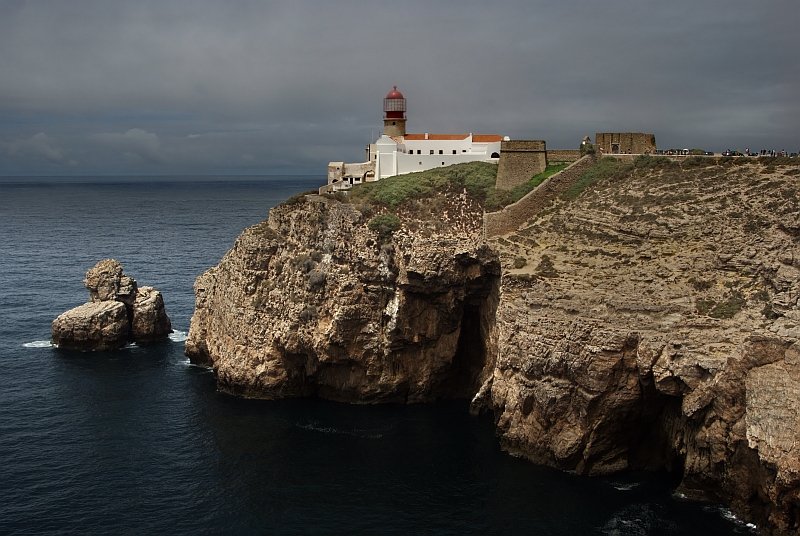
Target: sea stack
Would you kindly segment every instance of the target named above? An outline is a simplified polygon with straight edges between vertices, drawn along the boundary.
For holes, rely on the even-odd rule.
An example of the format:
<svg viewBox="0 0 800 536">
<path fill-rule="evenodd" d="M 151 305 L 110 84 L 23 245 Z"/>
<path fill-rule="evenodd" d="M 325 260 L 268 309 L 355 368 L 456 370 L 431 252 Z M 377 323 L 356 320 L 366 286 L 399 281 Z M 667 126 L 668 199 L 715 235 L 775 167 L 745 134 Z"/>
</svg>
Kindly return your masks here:
<svg viewBox="0 0 800 536">
<path fill-rule="evenodd" d="M 119 261 L 108 259 L 99 262 L 87 272 L 84 284 L 89 291 L 91 301 L 63 313 L 54 320 L 52 326 L 52 342 L 61 348 L 92 351 L 117 349 L 130 342 L 146 344 L 164 341 L 172 331 L 171 323 L 166 313 L 161 292 L 151 287 L 138 287 L 136 280 L 125 275 Z"/>
</svg>

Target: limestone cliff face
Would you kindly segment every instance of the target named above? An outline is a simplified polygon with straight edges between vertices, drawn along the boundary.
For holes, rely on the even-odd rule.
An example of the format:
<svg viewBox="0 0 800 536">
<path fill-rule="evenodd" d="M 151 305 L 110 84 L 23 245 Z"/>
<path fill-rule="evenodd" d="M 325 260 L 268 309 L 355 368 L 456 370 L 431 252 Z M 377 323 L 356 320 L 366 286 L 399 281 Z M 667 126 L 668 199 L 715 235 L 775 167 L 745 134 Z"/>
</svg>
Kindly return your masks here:
<svg viewBox="0 0 800 536">
<path fill-rule="evenodd" d="M 383 245 L 356 206 L 316 196 L 271 210 L 269 220 L 244 232 L 218 266 L 199 277 L 195 285 L 197 304 L 185 350 L 194 362 L 214 366 L 220 390 L 244 396 L 267 398 L 308 395 L 358 402 L 424 401 L 447 397 L 473 397 L 472 411 L 494 411 L 500 443 L 511 452 L 539 463 L 590 474 L 603 474 L 628 468 L 669 469 L 684 474 L 680 492 L 691 498 L 720 498 L 768 533 L 797 535 L 800 524 L 800 229 L 798 191 L 800 172 L 796 166 L 733 165 L 724 161 L 714 165 L 659 166 L 629 170 L 597 183 L 573 202 L 558 201 L 514 234 L 482 242 L 479 204 L 465 195 L 440 199 L 434 224 L 400 205 L 401 228 Z"/>
<path fill-rule="evenodd" d="M 497 302 L 500 269 L 497 254 L 477 240 L 481 214 L 466 196 L 452 201 L 447 211 L 458 223 L 441 232 L 413 233 L 401 228 L 388 243 L 380 244 L 378 236 L 367 228 L 368 219 L 352 205 L 312 195 L 297 205 L 273 208 L 268 221 L 245 231 L 218 266 L 204 273 L 195 284 L 197 302 L 185 351 L 194 362 L 213 366 L 221 390 L 248 397 L 269 398 L 304 395 L 359 402 L 396 401 L 422 402 L 445 397 L 471 395 L 485 378 L 490 331 Z"/>
<path fill-rule="evenodd" d="M 492 242 L 501 253 L 504 270 L 497 320 L 499 345 L 489 404 L 497 414 L 498 436 L 507 449 L 540 463 L 597 475 L 630 467 L 667 468 L 684 472 L 680 492 L 691 497 L 720 498 L 768 532 L 797 534 L 800 518 L 800 344 L 798 217 L 798 167 L 770 168 L 754 165 L 640 170 L 601 183 L 575 201 L 557 204 L 518 232 Z"/>
</svg>

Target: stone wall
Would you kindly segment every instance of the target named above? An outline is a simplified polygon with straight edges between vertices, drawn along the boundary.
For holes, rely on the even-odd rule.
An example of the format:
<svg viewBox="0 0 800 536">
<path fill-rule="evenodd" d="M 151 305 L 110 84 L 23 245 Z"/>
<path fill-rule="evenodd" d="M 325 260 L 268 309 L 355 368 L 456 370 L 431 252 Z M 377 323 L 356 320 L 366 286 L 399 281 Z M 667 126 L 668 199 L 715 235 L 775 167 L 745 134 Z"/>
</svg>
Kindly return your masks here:
<svg viewBox="0 0 800 536">
<path fill-rule="evenodd" d="M 498 189 L 508 190 L 530 179 L 535 175 L 542 172 L 546 169 L 547 157 L 546 144 L 544 140 L 518 140 L 514 141 L 505 141 L 501 142 L 501 148 L 496 185 Z"/>
<path fill-rule="evenodd" d="M 596 133 L 596 139 L 595 143 L 600 150 L 607 154 L 638 154 L 653 153 L 657 150 L 655 138 L 653 134 L 636 133 L 631 132 L 627 133 Z"/>
<path fill-rule="evenodd" d="M 595 155 L 587 155 L 560 172 L 550 177 L 528 194 L 517 202 L 506 207 L 501 211 L 484 214 L 484 232 L 486 238 L 506 234 L 516 230 L 529 219 L 546 207 L 550 202 L 564 192 L 575 183 L 582 173 L 596 162 Z"/>
<path fill-rule="evenodd" d="M 559 162 L 575 162 L 581 158 L 580 150 L 546 150 L 547 163 L 551 164 Z"/>
</svg>

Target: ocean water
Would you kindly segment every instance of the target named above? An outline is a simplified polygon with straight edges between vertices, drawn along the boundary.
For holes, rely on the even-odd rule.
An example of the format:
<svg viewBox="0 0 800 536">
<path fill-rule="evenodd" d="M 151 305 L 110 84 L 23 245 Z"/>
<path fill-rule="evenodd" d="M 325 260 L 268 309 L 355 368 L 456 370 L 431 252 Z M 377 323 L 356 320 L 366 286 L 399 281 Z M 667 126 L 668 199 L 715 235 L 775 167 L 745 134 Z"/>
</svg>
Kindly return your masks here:
<svg viewBox="0 0 800 536">
<path fill-rule="evenodd" d="M 193 309 L 193 281 L 201 272 L 217 263 L 243 228 L 266 219 L 269 208 L 293 194 L 320 186 L 325 177 L 183 178 L 0 178 L 0 517 L 0 534 L 455 534 L 618 535 L 749 534 L 754 532 L 721 506 L 687 503 L 672 496 L 676 480 L 669 475 L 633 473 L 607 478 L 590 478 L 536 466 L 499 450 L 491 417 L 469 417 L 466 400 L 427 405 L 354 406 L 313 399 L 249 402 L 218 393 L 210 370 L 190 365 L 182 352 Z M 176 333 L 164 344 L 96 354 L 64 351 L 49 346 L 50 322 L 60 313 L 89 300 L 82 282 L 86 270 L 105 257 L 120 260 L 127 274 L 162 291 Z"/>
</svg>

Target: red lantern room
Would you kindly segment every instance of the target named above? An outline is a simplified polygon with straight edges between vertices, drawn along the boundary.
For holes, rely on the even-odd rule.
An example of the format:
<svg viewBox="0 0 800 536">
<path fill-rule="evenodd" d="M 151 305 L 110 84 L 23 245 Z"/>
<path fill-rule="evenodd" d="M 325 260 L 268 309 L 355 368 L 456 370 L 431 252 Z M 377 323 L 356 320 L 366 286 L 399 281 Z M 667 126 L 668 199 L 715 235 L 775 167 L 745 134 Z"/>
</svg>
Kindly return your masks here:
<svg viewBox="0 0 800 536">
<path fill-rule="evenodd" d="M 406 109 L 406 100 L 395 85 L 393 90 L 389 92 L 384 100 L 384 119 L 384 135 L 391 137 L 397 140 L 405 136 L 406 132 L 406 119 L 405 115 Z"/>
<path fill-rule="evenodd" d="M 393 90 L 389 92 L 384 100 L 384 105 L 383 109 L 386 119 L 404 119 L 406 110 L 406 100 L 401 93 L 397 90 L 397 86 L 394 86 Z"/>
</svg>

